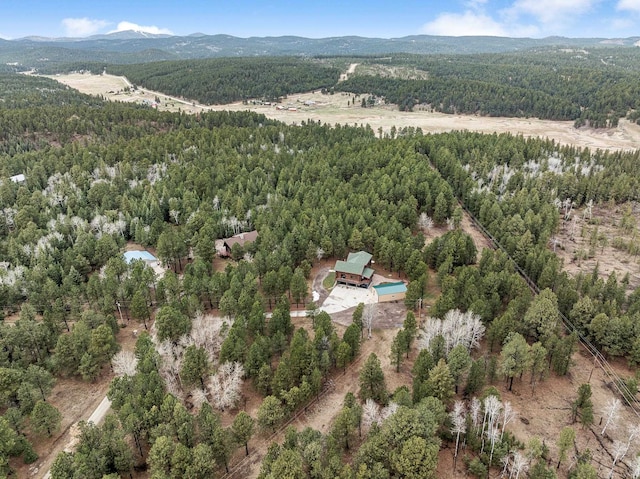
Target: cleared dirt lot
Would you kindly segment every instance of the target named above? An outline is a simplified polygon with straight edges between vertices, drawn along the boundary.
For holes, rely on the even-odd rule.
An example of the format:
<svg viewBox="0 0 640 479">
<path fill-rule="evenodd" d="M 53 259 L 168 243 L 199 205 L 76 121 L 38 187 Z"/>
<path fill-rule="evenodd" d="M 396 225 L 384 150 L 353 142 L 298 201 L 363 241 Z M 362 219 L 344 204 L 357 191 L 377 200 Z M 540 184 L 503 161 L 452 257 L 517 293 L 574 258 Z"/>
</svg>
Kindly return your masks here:
<svg viewBox="0 0 640 479">
<path fill-rule="evenodd" d="M 465 115 L 449 115 L 424 111 L 400 112 L 395 105 L 383 105 L 370 108 L 361 108 L 359 100 L 353 104 L 354 95 L 342 93 L 327 96 L 317 92 L 290 95 L 281 105 L 295 107 L 297 111 L 278 110 L 272 105 L 245 105 L 240 102 L 213 106 L 199 105 L 188 99 L 180 99 L 144 89 L 128 92 L 124 91 L 130 84 L 125 78 L 111 75 L 73 74 L 49 76 L 84 93 L 103 96 L 109 100 L 142 103 L 159 99 L 158 109 L 196 113 L 210 110 L 253 111 L 290 124 L 298 124 L 310 120 L 333 124 L 368 125 L 377 132 L 379 128 L 388 133 L 393 125 L 397 128 L 412 127 L 421 128 L 424 132 L 437 133 L 458 130 L 466 130 L 487 133 L 505 133 L 520 134 L 526 137 L 547 137 L 560 143 L 596 149 L 635 150 L 640 143 L 640 126 L 622 119 L 615 129 L 599 130 L 588 128 L 575 129 L 572 122 L 551 121 L 528 118 L 502 118 Z"/>
</svg>

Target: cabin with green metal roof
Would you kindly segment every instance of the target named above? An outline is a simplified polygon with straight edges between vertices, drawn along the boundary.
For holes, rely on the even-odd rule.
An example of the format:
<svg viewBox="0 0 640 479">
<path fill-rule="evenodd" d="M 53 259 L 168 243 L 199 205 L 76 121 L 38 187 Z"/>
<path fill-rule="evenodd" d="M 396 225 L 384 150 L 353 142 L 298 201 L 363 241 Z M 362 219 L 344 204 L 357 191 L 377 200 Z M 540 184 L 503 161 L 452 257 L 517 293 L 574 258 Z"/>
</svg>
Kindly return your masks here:
<svg viewBox="0 0 640 479">
<path fill-rule="evenodd" d="M 340 260 L 336 262 L 335 269 L 336 283 L 359 287 L 368 288 L 375 271 L 370 267 L 372 258 L 370 253 L 363 251 L 349 253 L 346 261 Z"/>
</svg>

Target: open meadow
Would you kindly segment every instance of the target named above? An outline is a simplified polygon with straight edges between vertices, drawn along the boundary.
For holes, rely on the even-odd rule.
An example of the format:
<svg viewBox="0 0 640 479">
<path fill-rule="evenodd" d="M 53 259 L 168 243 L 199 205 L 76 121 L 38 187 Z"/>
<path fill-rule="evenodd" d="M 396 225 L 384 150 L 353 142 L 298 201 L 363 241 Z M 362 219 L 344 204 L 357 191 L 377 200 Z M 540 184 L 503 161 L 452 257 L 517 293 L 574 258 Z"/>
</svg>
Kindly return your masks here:
<svg viewBox="0 0 640 479">
<path fill-rule="evenodd" d="M 594 149 L 627 150 L 636 149 L 640 142 L 640 126 L 622 118 L 617 128 L 599 129 L 585 127 L 576 129 L 572 121 L 554 121 L 531 118 L 514 118 L 467 115 L 453 115 L 417 109 L 413 112 L 400 112 L 396 105 L 379 105 L 368 108 L 361 108 L 359 97 L 345 93 L 323 94 L 319 91 L 291 95 L 282 101 L 283 110 L 273 105 L 252 105 L 239 102 L 223 105 L 201 105 L 189 99 L 172 97 L 142 88 L 133 89 L 127 78 L 106 74 L 72 73 L 49 76 L 83 93 L 102 96 L 113 101 L 155 104 L 162 110 L 196 113 L 203 111 L 252 111 L 289 124 L 299 124 L 309 120 L 323 123 L 349 125 L 369 125 L 376 133 L 380 129 L 388 133 L 394 125 L 397 130 L 407 127 L 420 128 L 426 133 L 437 133 L 464 130 L 490 134 L 495 133 L 509 133 L 526 137 L 543 137 L 553 139 L 558 143 Z"/>
</svg>

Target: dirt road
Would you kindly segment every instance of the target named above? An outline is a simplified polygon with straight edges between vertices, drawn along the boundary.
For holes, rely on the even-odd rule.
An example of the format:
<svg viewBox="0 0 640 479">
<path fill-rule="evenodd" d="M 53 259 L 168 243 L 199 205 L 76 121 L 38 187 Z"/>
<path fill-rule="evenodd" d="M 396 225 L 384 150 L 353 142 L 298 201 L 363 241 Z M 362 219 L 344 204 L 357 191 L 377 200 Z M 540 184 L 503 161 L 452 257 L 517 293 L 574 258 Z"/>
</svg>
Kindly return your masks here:
<svg viewBox="0 0 640 479">
<path fill-rule="evenodd" d="M 109 410 L 111 406 L 111 401 L 105 396 L 104 398 L 97 408 L 96 408 L 87 421 L 93 423 L 97 425 L 101 423 L 104 418 Z"/>
<path fill-rule="evenodd" d="M 111 406 L 111 401 L 105 396 L 103 399 L 87 420 L 87 422 L 92 422 L 97 425 L 99 425 L 105 417 Z M 63 449 L 66 451 L 72 451 L 76 441 L 76 436 L 71 432 L 67 437 L 67 442 Z M 51 475 L 49 469 L 42 477 L 45 479 L 51 479 Z M 52 463 L 55 458 L 52 454 L 50 458 Z M 71 429 L 74 430 L 73 426 Z"/>
<path fill-rule="evenodd" d="M 341 74 L 338 81 L 340 82 L 345 81 L 350 77 L 348 76 L 354 73 L 356 68 L 359 64 L 360 63 L 351 63 L 349 67 L 346 72 Z"/>
</svg>

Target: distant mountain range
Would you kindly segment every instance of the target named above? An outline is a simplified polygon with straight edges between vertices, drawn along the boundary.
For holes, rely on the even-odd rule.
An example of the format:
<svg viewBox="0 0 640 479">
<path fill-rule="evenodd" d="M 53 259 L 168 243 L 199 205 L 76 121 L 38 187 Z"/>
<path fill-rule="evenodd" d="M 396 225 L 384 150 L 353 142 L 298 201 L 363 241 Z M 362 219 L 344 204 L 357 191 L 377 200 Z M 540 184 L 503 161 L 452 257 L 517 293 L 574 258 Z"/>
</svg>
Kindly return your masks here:
<svg viewBox="0 0 640 479">
<path fill-rule="evenodd" d="M 297 56 L 340 55 L 353 56 L 391 53 L 440 54 L 500 53 L 550 47 L 581 48 L 599 46 L 609 46 L 630 47 L 639 45 L 640 37 L 623 38 L 619 39 L 549 37 L 541 39 L 490 37 L 451 37 L 420 35 L 387 39 L 350 36 L 315 39 L 294 36 L 241 38 L 228 35 L 209 35 L 198 33 L 186 36 L 159 35 L 136 31 L 125 31 L 103 35 L 97 35 L 85 38 L 49 38 L 33 36 L 14 40 L 0 40 L 0 64 L 31 68 L 39 68 L 48 65 L 75 62 L 136 63 L 166 60 L 244 56 L 275 56 L 290 55 Z"/>
</svg>

